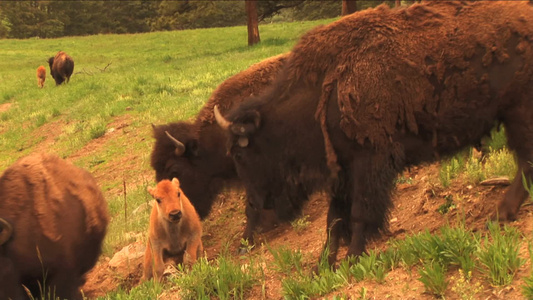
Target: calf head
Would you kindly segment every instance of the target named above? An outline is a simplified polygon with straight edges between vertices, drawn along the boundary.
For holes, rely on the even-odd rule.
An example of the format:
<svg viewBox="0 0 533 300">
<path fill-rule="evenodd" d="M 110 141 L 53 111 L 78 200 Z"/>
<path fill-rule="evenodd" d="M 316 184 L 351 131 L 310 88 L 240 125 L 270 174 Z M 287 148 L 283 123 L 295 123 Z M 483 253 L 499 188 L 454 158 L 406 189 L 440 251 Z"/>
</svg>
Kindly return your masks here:
<svg viewBox="0 0 533 300">
<path fill-rule="evenodd" d="M 166 179 L 161 181 L 157 184 L 155 188 L 149 187 L 147 189 L 150 194 L 156 201 L 157 208 L 159 217 L 169 222 L 176 223 L 180 221 L 183 216 L 184 211 L 183 210 L 182 193 L 180 187 L 179 179 L 175 178 L 171 181 Z"/>
</svg>

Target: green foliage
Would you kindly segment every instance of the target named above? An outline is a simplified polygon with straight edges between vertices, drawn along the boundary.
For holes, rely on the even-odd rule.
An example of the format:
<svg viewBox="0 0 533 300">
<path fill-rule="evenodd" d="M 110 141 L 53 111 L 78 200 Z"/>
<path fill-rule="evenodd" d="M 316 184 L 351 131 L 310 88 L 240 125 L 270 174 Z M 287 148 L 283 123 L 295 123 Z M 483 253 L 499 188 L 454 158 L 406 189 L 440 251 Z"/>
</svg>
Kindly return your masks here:
<svg viewBox="0 0 533 300">
<path fill-rule="evenodd" d="M 117 290 L 113 291 L 102 297 L 96 298 L 99 300 L 126 300 L 149 299 L 157 299 L 159 295 L 163 292 L 164 286 L 156 281 L 152 280 L 148 281 L 145 281 L 134 287 L 131 290 L 127 291 L 120 287 Z"/>
<path fill-rule="evenodd" d="M 515 228 L 505 225 L 502 232 L 499 224 L 491 221 L 488 225 L 491 237 L 487 236 L 482 240 L 481 247 L 477 254 L 481 265 L 480 271 L 485 275 L 492 284 L 497 286 L 506 285 L 511 283 L 518 269 L 525 261 L 519 257 L 519 251 L 521 243 L 520 232 Z"/>
<path fill-rule="evenodd" d="M 305 215 L 303 216 L 292 221 L 291 220 L 291 225 L 295 232 L 300 233 L 304 231 L 311 223 L 308 219 L 309 217 L 309 215 Z"/>
<path fill-rule="evenodd" d="M 445 292 L 449 283 L 446 279 L 446 268 L 439 263 L 434 261 L 431 261 L 424 264 L 423 268 L 419 269 L 419 273 L 421 277 L 419 279 L 424 285 L 426 291 L 440 297 L 444 297 Z"/>
<path fill-rule="evenodd" d="M 35 0 L 31 1 L 0 1 L 0 38 L 29 38 L 33 37 L 46 38 L 115 33 L 119 34 L 128 33 L 136 33 L 156 31 L 222 27 L 246 25 L 247 19 L 244 2 L 240 0 L 226 1 L 182 1 L 160 0 L 106 1 L 90 1 Z M 308 1 L 258 1 L 258 14 L 261 19 L 268 18 L 267 22 L 272 21 L 272 16 L 279 15 L 283 21 L 308 20 L 313 20 L 336 17 L 340 15 L 341 9 L 341 2 L 337 0 L 329 0 L 324 2 Z M 246 33 L 242 32 L 242 40 L 246 40 Z"/>
<path fill-rule="evenodd" d="M 463 300 L 471 300 L 476 299 L 476 295 L 481 292 L 483 288 L 480 282 L 472 283 L 472 272 L 465 273 L 461 268 L 458 272 L 459 274 L 458 279 L 454 276 L 451 277 L 451 281 L 455 281 L 451 289 L 454 292 Z"/>
<path fill-rule="evenodd" d="M 302 268 L 303 255 L 300 250 L 291 250 L 286 246 L 282 246 L 276 249 L 268 248 L 272 255 L 274 259 L 272 269 L 279 273 L 283 273 L 288 275 L 295 271 L 300 275 L 304 274 L 303 273 L 303 266 Z"/>
<path fill-rule="evenodd" d="M 255 285 L 259 283 L 259 279 L 262 273 L 258 266 L 252 262 L 241 264 L 232 260 L 227 252 L 222 252 L 217 259 L 213 261 L 209 261 L 204 257 L 201 258 L 194 264 L 189 272 L 185 272 L 181 268 L 181 273 L 170 279 L 173 284 L 180 287 L 180 296 L 184 299 L 211 299 L 214 297 L 217 299 L 245 299 L 246 292 L 250 290 Z"/>
<path fill-rule="evenodd" d="M 379 283 L 383 283 L 385 279 L 386 274 L 389 269 L 380 256 L 374 251 L 369 251 L 368 255 L 365 253 L 359 257 L 358 262 L 350 267 L 350 273 L 357 281 L 361 281 L 367 279 L 373 279 Z"/>
</svg>

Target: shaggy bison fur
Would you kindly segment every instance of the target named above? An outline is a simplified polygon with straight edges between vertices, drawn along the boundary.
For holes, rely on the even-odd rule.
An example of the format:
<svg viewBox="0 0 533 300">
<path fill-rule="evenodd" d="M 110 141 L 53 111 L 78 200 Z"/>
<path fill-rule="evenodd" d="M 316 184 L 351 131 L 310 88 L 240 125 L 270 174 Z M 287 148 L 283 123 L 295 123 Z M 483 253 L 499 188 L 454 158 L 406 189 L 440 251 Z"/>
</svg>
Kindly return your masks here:
<svg viewBox="0 0 533 300">
<path fill-rule="evenodd" d="M 43 88 L 44 86 L 46 75 L 46 70 L 44 66 L 39 66 L 36 73 L 38 81 L 38 87 Z"/>
<path fill-rule="evenodd" d="M 95 264 L 101 252 L 101 246 L 108 222 L 107 204 L 93 177 L 87 172 L 55 156 L 40 154 L 36 154 L 18 160 L 4 172 L 0 179 L 0 299 L 26 299 L 23 285 L 30 291 L 35 299 L 45 298 L 50 295 L 65 299 L 83 299 L 79 289 L 85 282 L 84 276 Z"/>
<path fill-rule="evenodd" d="M 150 216 L 149 237 L 144 259 L 144 268 L 143 279 L 148 280 L 153 277 L 157 280 L 161 280 L 165 267 L 165 261 L 172 260 L 177 264 L 183 263 L 185 257 L 188 264 L 192 265 L 203 252 L 203 247 L 201 239 L 202 235 L 202 226 L 198 215 L 194 207 L 180 188 L 180 181 L 175 178 L 171 181 L 166 179 L 159 182 L 155 188 L 148 187 L 148 192 L 157 201 L 154 205 Z"/>
<path fill-rule="evenodd" d="M 156 173 L 156 180 L 178 178 L 181 183 L 181 187 L 194 205 L 202 219 L 208 215 L 217 196 L 224 186 L 238 184 L 238 179 L 232 159 L 226 154 L 224 131 L 216 124 L 213 113 L 213 105 L 218 105 L 223 113 L 253 95 L 258 95 L 268 87 L 273 81 L 286 60 L 287 54 L 282 54 L 265 60 L 251 66 L 247 69 L 229 78 L 219 85 L 198 114 L 194 122 L 180 122 L 154 126 L 153 133 L 155 140 L 151 156 L 151 165 Z M 244 237 L 252 243 L 253 232 L 259 220 L 260 209 L 249 207 L 246 208 L 247 222 Z"/>
<path fill-rule="evenodd" d="M 329 191 L 331 200 L 327 218 L 330 248 L 329 263 L 335 263 L 340 237 L 349 243 L 348 256 L 364 253 L 367 240 L 386 228 L 395 178 L 406 167 L 436 160 L 478 143 L 497 123 L 505 126 L 509 148 L 516 153 L 518 164 L 517 176 L 496 209 L 500 220 L 513 220 L 527 195 L 522 183 L 522 174 L 529 180 L 533 179 L 533 76 L 533 9 L 528 2 L 501 1 L 449 2 L 434 1 L 391 10 L 385 5 L 352 14 L 328 25 L 315 28 L 304 35 L 293 49 L 273 88 L 267 93 L 243 103 L 223 117 L 217 113 L 219 124 L 228 130 L 228 150 L 232 155 L 239 176 L 254 201 L 274 203 L 278 215 L 290 215 L 291 211 L 299 209 L 309 193 L 324 189 Z"/>
<path fill-rule="evenodd" d="M 59 51 L 55 56 L 48 59 L 49 66 L 51 71 L 51 75 L 54 79 L 57 85 L 61 85 L 64 81 L 68 83 L 73 72 L 74 66 L 74 62 L 72 58 L 63 51 Z"/>
</svg>

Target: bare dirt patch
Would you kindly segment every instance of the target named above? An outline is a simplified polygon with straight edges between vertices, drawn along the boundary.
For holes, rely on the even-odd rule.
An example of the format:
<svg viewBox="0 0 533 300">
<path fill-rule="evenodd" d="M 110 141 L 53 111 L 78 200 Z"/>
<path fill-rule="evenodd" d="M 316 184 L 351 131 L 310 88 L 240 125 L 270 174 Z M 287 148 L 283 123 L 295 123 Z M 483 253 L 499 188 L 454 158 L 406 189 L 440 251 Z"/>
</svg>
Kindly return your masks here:
<svg viewBox="0 0 533 300">
<path fill-rule="evenodd" d="M 0 113 L 6 112 L 7 111 L 11 108 L 13 104 L 11 103 L 2 103 L 4 104 L 0 104 Z"/>
</svg>

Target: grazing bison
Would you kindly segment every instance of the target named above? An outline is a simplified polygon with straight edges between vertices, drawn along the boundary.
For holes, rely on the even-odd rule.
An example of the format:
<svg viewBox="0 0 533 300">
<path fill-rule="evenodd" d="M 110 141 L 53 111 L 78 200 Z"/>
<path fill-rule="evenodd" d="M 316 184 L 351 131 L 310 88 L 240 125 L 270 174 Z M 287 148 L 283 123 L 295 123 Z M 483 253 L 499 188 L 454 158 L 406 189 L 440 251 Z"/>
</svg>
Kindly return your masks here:
<svg viewBox="0 0 533 300">
<path fill-rule="evenodd" d="M 522 172 L 528 180 L 532 180 L 533 142 L 533 9 L 527 2 L 488 1 L 470 2 L 447 2 L 435 1 L 398 9 L 390 9 L 385 5 L 352 14 L 326 26 L 317 27 L 304 35 L 293 49 L 284 68 L 268 93 L 244 102 L 224 116 L 216 112 L 217 122 L 226 129 L 228 150 L 233 158 L 239 176 L 257 207 L 266 202 L 275 203 L 276 212 L 282 216 L 299 207 L 308 194 L 316 190 L 327 189 L 331 197 L 327 218 L 330 248 L 329 263 L 335 263 L 340 238 L 345 238 L 349 245 L 348 256 L 357 256 L 364 252 L 367 240 L 386 227 L 391 203 L 390 195 L 396 176 L 406 167 L 432 161 L 478 143 L 497 123 L 505 126 L 509 148 L 515 151 L 518 161 L 518 175 L 496 209 L 500 220 L 513 220 L 527 195 L 522 185 Z"/>
<path fill-rule="evenodd" d="M 155 188 L 148 187 L 148 191 L 157 202 L 153 207 L 150 218 L 149 236 L 145 253 L 143 280 L 149 280 L 153 277 L 157 280 L 161 280 L 164 270 L 166 260 L 171 259 L 177 264 L 184 262 L 184 258 L 187 257 L 189 265 L 193 264 L 203 251 L 203 247 L 201 239 L 202 235 L 202 226 L 198 215 L 194 207 L 190 202 L 186 195 L 181 191 L 179 180 L 175 178 L 171 181 L 166 179 L 159 182 Z"/>
<path fill-rule="evenodd" d="M 68 83 L 73 72 L 74 66 L 74 62 L 72 58 L 63 51 L 59 51 L 55 56 L 48 59 L 49 66 L 51 71 L 51 75 L 54 79 L 57 85 L 61 85 L 64 81 Z"/>
<path fill-rule="evenodd" d="M 101 252 L 101 246 L 108 222 L 107 204 L 93 177 L 87 172 L 55 156 L 42 154 L 36 154 L 21 159 L 8 168 L 0 178 L 0 299 L 26 299 L 23 284 L 32 294 L 33 298 L 45 298 L 50 295 L 65 299 L 83 299 L 79 289 L 85 282 L 84 276 L 95 264 Z"/>
<path fill-rule="evenodd" d="M 215 199 L 218 194 L 225 185 L 237 183 L 238 179 L 232 159 L 228 157 L 224 142 L 225 138 L 222 129 L 216 124 L 213 113 L 213 105 L 218 105 L 223 112 L 240 103 L 252 95 L 257 95 L 267 88 L 283 65 L 288 54 L 282 54 L 262 61 L 231 77 L 218 86 L 205 105 L 198 114 L 194 122 L 180 122 L 154 126 L 153 133 L 155 140 L 151 157 L 151 165 L 156 173 L 156 180 L 178 178 L 181 183 L 181 187 L 194 205 L 202 219 L 208 215 Z M 247 206 L 246 210 L 247 220 L 244 238 L 253 244 L 253 232 L 259 220 L 259 208 Z"/>
<path fill-rule="evenodd" d="M 38 86 L 43 89 L 46 76 L 46 70 L 44 66 L 40 66 L 37 68 L 37 72 Z"/>
</svg>

